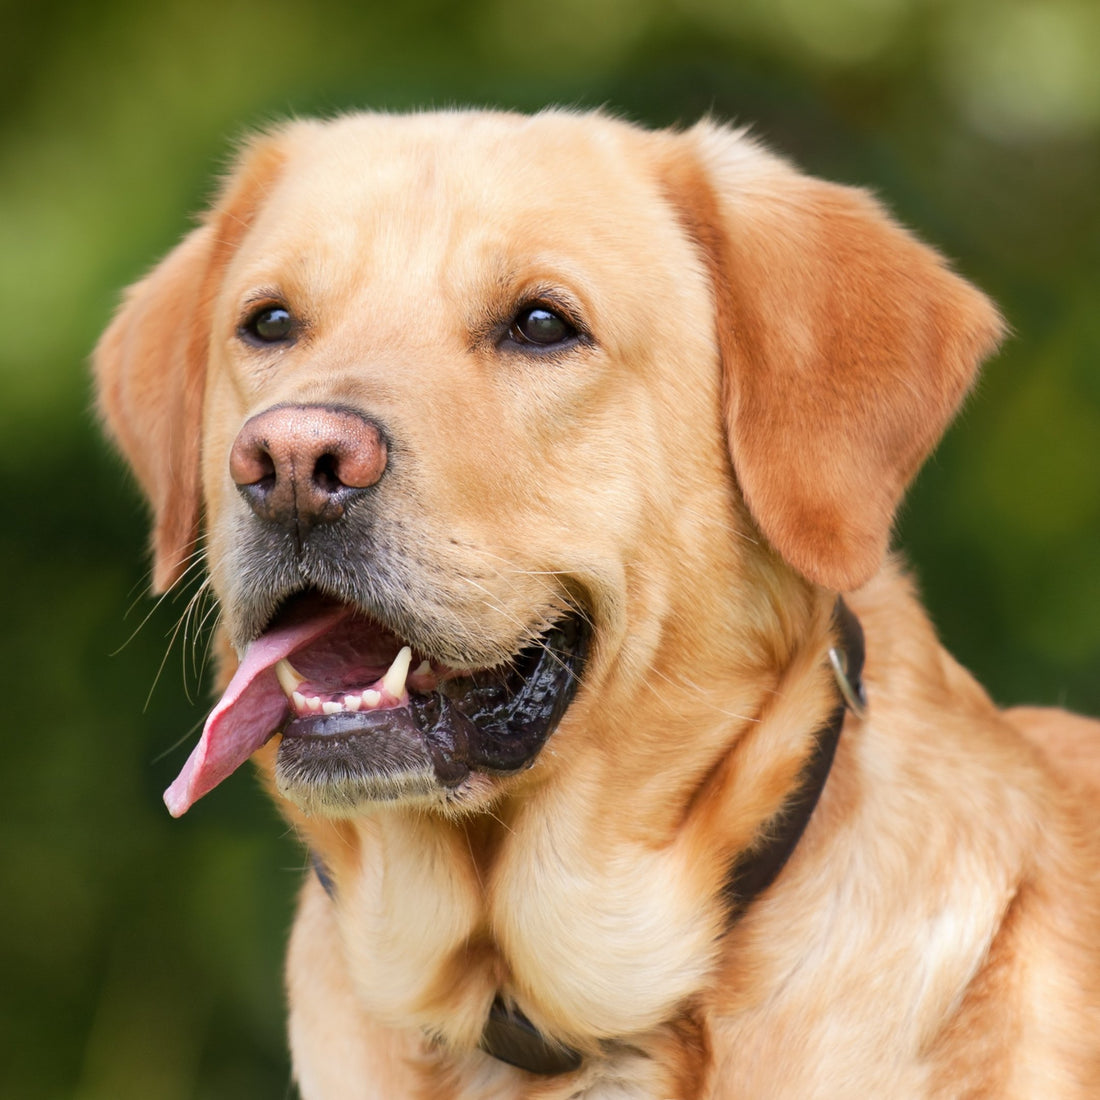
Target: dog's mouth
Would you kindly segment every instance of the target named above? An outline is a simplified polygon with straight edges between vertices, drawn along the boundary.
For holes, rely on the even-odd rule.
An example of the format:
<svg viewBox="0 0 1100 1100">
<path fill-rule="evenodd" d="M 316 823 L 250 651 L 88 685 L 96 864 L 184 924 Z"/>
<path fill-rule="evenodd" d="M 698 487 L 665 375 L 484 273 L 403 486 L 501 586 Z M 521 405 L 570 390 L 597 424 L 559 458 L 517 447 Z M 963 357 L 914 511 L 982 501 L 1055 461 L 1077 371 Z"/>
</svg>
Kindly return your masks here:
<svg viewBox="0 0 1100 1100">
<path fill-rule="evenodd" d="M 310 593 L 293 597 L 247 648 L 233 677 L 208 719 L 199 743 L 164 797 L 172 816 L 179 816 L 231 774 L 272 737 L 281 734 L 275 777 L 278 791 L 308 813 L 348 815 L 367 804 L 395 800 L 447 801 L 475 771 L 505 776 L 531 765 L 574 697 L 588 649 L 588 631 L 582 616 L 573 613 L 557 620 L 504 664 L 482 669 L 459 669 L 420 651 L 385 626 L 347 605 Z"/>
</svg>

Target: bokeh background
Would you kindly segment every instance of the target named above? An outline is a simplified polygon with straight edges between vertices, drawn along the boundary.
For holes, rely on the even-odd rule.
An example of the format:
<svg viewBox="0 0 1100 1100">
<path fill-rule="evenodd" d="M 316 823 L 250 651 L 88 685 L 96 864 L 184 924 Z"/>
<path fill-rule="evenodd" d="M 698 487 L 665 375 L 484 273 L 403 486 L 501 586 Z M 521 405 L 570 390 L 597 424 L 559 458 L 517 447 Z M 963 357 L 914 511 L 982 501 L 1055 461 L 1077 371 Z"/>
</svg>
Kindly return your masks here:
<svg viewBox="0 0 1100 1100">
<path fill-rule="evenodd" d="M 352 5 L 330 0 L 43 1 L 2 5 L 0 85 L 0 458 L 6 503 L 0 533 L 7 625 L 1 632 L 7 719 L 0 746 L 0 1096 L 88 1100 L 289 1097 L 279 964 L 304 857 L 246 771 L 173 823 L 159 796 L 184 759 L 205 709 L 201 653 L 172 635 L 185 604 L 145 599 L 144 508 L 90 415 L 86 357 L 125 286 L 181 237 L 242 130 L 293 113 L 471 103 L 533 110 L 548 102 L 607 107 L 652 125 L 689 122 L 705 111 L 743 122 L 817 174 L 868 185 L 1000 302 L 1015 332 L 908 499 L 898 530 L 942 635 L 1003 703 L 1032 699 L 1100 713 L 1100 64 L 1100 5 L 1089 0 L 581 0 L 529 5 L 521 0 L 375 0 Z"/>
</svg>

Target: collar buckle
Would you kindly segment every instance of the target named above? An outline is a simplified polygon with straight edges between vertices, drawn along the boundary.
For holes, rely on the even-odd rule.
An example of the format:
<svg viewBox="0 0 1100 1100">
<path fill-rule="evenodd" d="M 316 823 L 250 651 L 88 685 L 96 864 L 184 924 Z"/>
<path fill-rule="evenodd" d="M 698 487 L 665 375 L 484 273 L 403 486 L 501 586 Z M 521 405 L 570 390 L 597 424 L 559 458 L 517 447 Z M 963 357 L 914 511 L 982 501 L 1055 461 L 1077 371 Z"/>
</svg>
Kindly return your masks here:
<svg viewBox="0 0 1100 1100">
<path fill-rule="evenodd" d="M 845 705 L 857 719 L 862 719 L 867 711 L 867 699 L 862 677 L 865 654 L 864 635 L 859 621 L 842 597 L 838 597 L 834 607 L 833 620 L 839 635 L 836 645 L 829 649 L 828 658 L 841 696 Z"/>
<path fill-rule="evenodd" d="M 862 681 L 857 679 L 854 685 L 849 676 L 847 655 L 845 651 L 832 646 L 827 653 L 837 686 L 846 706 L 858 720 L 864 718 L 867 710 L 866 694 Z"/>
</svg>

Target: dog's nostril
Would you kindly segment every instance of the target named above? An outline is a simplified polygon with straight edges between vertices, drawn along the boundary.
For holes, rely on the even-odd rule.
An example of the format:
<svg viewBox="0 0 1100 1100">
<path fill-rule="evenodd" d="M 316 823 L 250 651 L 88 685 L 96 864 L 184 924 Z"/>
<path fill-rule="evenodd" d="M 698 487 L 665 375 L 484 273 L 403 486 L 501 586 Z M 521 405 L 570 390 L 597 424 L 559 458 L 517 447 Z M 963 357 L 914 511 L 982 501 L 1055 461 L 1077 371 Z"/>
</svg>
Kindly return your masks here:
<svg viewBox="0 0 1100 1100">
<path fill-rule="evenodd" d="M 243 430 L 237 437 L 229 456 L 229 468 L 232 479 L 239 486 L 254 485 L 266 478 L 275 478 L 276 465 L 264 442 L 255 438 L 253 434 Z"/>
<path fill-rule="evenodd" d="M 266 488 L 273 487 L 277 479 L 276 465 L 270 454 L 265 450 L 261 450 L 256 456 L 254 471 L 258 475 L 255 479 L 254 483 Z"/>
<path fill-rule="evenodd" d="M 332 453 L 325 453 L 319 457 L 314 467 L 313 476 L 314 484 L 323 491 L 330 493 L 334 493 L 347 486 L 340 476 L 340 461 L 338 456 Z"/>
</svg>

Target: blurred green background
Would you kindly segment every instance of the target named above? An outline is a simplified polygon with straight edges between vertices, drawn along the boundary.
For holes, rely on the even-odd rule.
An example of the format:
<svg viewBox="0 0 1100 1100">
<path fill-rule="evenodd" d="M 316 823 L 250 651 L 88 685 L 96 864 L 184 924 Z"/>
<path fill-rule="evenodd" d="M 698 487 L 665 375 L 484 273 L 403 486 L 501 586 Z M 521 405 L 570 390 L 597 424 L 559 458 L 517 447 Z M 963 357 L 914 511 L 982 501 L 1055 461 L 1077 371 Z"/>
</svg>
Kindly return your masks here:
<svg viewBox="0 0 1100 1100">
<path fill-rule="evenodd" d="M 817 174 L 868 185 L 1000 302 L 1015 332 L 909 498 L 898 531 L 946 642 L 1003 703 L 1032 699 L 1100 713 L 1100 54 L 1100 6 L 1092 0 L 568 0 L 545 6 L 506 0 L 372 2 L 207 0 L 178 3 L 45 1 L 2 7 L 4 42 L 0 81 L 0 372 L 0 455 L 7 503 L 0 542 L 12 627 L 2 632 L 8 690 L 0 831 L 0 1096 L 116 1100 L 289 1096 L 279 964 L 304 857 L 245 771 L 177 823 L 167 818 L 159 794 L 181 765 L 205 708 L 197 658 L 171 636 L 183 603 L 155 608 L 144 596 L 144 506 L 90 416 L 86 356 L 124 287 L 181 237 L 242 129 L 291 114 L 470 103 L 534 109 L 549 102 L 609 107 L 652 125 L 691 121 L 704 112 L 755 124 L 758 133 Z"/>
</svg>

